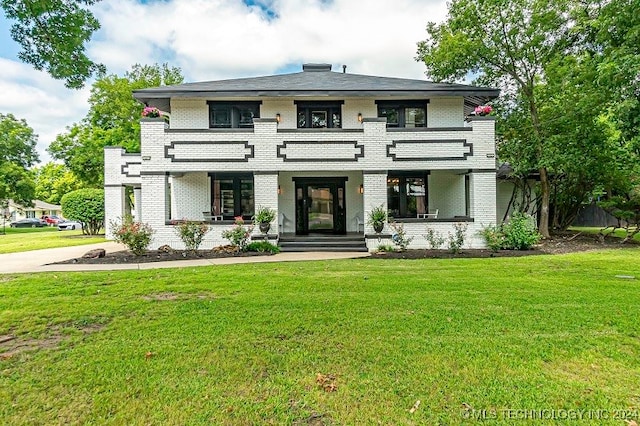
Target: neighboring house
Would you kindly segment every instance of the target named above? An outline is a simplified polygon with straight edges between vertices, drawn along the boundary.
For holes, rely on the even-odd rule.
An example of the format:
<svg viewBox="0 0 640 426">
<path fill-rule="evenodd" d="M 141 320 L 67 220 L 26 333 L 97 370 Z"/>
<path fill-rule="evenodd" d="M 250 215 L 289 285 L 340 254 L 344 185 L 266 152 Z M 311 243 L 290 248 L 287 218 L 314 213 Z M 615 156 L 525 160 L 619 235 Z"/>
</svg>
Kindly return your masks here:
<svg viewBox="0 0 640 426">
<path fill-rule="evenodd" d="M 212 229 L 202 246 L 206 248 L 228 243 L 221 235 L 238 215 L 249 221 L 258 207 L 266 206 L 278 211 L 278 221 L 272 225 L 271 238 L 294 235 L 325 234 L 332 236 L 357 233 L 369 250 L 391 241 L 389 226 L 378 236 L 366 222 L 368 211 L 383 204 L 395 221 L 403 224 L 408 236 L 415 236 L 411 248 L 427 247 L 424 236 L 427 226 L 446 236 L 458 222 L 468 223 L 467 245 L 474 247 L 485 246 L 477 231 L 497 221 L 496 196 L 495 118 L 469 115 L 475 107 L 499 96 L 496 89 L 463 85 L 332 72 L 330 65 L 306 64 L 300 73 L 185 84 L 137 90 L 133 94 L 142 103 L 170 113 L 170 125 L 160 118 L 141 120 L 141 154 L 131 154 L 118 147 L 105 147 L 105 184 L 106 224 L 119 219 L 128 209 L 124 186 L 134 187 L 135 212 L 156 231 L 151 248 L 166 244 L 176 248 L 183 247 L 171 222 L 182 219 L 210 221 Z"/>
<path fill-rule="evenodd" d="M 9 199 L 7 208 L 4 211 L 4 217 L 6 217 L 8 222 L 19 220 L 26 218 L 39 218 L 44 215 L 50 216 L 52 215 L 61 216 L 61 206 L 48 203 L 38 200 L 33 200 L 33 206 L 23 206 Z"/>
</svg>

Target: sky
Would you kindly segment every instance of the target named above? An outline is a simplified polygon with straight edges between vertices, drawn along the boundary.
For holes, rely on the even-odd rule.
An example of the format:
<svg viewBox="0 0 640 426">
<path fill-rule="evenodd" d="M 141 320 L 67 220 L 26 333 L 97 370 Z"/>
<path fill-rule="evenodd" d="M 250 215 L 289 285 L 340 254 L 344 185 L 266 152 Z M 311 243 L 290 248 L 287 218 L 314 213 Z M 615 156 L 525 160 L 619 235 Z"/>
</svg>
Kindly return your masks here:
<svg viewBox="0 0 640 426">
<path fill-rule="evenodd" d="M 203 81 L 299 72 L 303 63 L 332 63 L 334 71 L 340 71 L 345 64 L 349 73 L 405 78 L 426 79 L 424 63 L 415 61 L 417 42 L 426 38 L 426 26 L 429 21 L 441 22 L 447 13 L 445 0 L 116 0 L 103 0 L 90 8 L 102 26 L 87 46 L 90 59 L 105 64 L 109 74 L 123 75 L 134 64 L 167 63 L 181 68 L 186 82 Z M 39 137 L 38 150 L 42 164 L 51 160 L 45 150 L 56 136 L 86 115 L 91 81 L 81 90 L 65 89 L 63 82 L 55 80 L 16 59 L 20 47 L 10 38 L 10 22 L 0 15 L 0 112 L 25 119 Z"/>
</svg>

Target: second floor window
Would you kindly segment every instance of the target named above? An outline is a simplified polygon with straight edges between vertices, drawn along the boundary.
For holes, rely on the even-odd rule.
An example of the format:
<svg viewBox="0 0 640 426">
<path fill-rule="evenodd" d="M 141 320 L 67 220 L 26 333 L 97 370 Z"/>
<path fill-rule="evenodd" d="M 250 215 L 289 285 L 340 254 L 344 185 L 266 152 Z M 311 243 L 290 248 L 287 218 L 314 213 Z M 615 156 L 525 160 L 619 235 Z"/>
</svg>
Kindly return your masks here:
<svg viewBox="0 0 640 426">
<path fill-rule="evenodd" d="M 378 111 L 378 117 L 383 117 L 387 118 L 387 127 L 404 128 L 420 128 L 427 127 L 426 112 L 428 100 L 422 101 L 377 101 Z"/>
<path fill-rule="evenodd" d="M 209 128 L 253 128 L 253 118 L 260 118 L 260 102 L 227 102 L 209 101 Z"/>
<path fill-rule="evenodd" d="M 341 109 L 342 101 L 296 101 L 297 109 L 297 128 L 341 128 Z"/>
</svg>

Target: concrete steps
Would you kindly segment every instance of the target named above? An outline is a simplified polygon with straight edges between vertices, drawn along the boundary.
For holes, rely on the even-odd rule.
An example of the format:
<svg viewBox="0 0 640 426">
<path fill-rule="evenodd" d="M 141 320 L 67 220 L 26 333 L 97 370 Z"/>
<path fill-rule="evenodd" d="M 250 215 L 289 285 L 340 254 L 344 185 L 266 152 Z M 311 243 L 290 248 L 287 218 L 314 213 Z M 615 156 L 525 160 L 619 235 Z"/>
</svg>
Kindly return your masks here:
<svg viewBox="0 0 640 426">
<path fill-rule="evenodd" d="M 368 252 L 363 234 L 331 235 L 313 234 L 306 236 L 301 236 L 286 234 L 280 237 L 279 244 L 282 252 L 303 252 L 307 251 L 338 252 Z"/>
</svg>

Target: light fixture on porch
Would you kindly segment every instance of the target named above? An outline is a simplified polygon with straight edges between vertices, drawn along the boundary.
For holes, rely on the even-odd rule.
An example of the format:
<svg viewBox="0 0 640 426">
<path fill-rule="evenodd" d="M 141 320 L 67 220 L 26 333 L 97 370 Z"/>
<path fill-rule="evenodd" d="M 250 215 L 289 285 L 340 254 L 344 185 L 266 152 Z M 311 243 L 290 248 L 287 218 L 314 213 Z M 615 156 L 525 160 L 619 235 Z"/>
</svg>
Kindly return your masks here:
<svg viewBox="0 0 640 426">
<path fill-rule="evenodd" d="M 362 194 L 364 193 L 364 189 L 363 184 L 360 184 L 359 189 L 359 193 Z"/>
<path fill-rule="evenodd" d="M 281 117 L 280 113 L 277 113 L 275 117 L 276 118 L 276 122 L 279 123 L 281 122 Z"/>
<path fill-rule="evenodd" d="M 359 123 L 362 123 L 363 121 L 363 117 L 362 113 L 358 113 L 357 119 Z"/>
<path fill-rule="evenodd" d="M 278 195 L 281 195 L 282 194 L 282 190 L 280 185 L 278 185 L 278 187 L 277 191 Z"/>
</svg>

